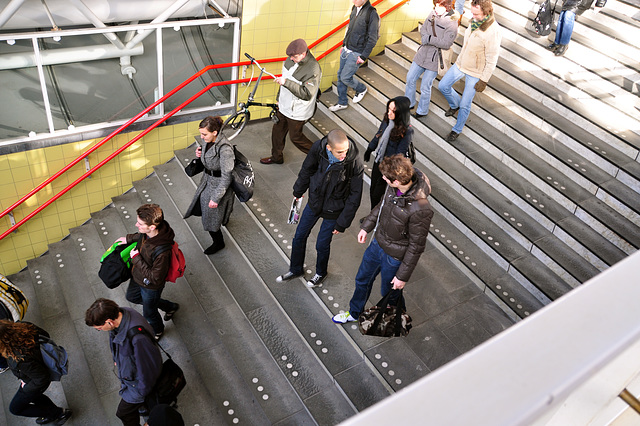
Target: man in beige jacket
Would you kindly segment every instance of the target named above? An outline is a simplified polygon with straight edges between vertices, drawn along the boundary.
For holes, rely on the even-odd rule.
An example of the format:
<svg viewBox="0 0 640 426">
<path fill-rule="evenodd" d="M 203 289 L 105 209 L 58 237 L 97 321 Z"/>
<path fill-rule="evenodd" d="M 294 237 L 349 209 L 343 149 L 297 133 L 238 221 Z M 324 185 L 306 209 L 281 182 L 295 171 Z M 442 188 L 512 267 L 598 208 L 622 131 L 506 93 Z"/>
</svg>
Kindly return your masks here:
<svg viewBox="0 0 640 426">
<path fill-rule="evenodd" d="M 455 63 L 440 81 L 439 89 L 446 99 L 450 107 L 444 116 L 452 116 L 458 114 L 456 123 L 452 130 L 446 138 L 447 142 L 454 142 L 462 131 L 470 112 L 471 104 L 476 92 L 482 92 L 486 87 L 488 81 L 496 67 L 499 55 L 501 36 L 500 27 L 494 18 L 491 0 L 472 0 L 471 5 L 472 18 L 465 32 L 464 41 L 461 51 Z M 453 84 L 464 77 L 465 79 L 465 86 L 462 96 L 452 89 Z"/>
</svg>

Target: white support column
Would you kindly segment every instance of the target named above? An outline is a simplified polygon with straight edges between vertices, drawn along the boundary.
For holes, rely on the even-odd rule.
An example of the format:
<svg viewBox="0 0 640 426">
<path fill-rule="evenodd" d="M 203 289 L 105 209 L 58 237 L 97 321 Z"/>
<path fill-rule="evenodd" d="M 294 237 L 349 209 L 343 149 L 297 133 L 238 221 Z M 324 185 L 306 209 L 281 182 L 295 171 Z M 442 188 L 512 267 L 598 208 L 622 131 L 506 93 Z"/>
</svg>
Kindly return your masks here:
<svg viewBox="0 0 640 426">
<path fill-rule="evenodd" d="M 232 54 L 232 62 L 234 63 L 239 62 L 240 54 L 240 23 L 235 21 L 234 26 L 234 32 Z M 238 85 L 236 84 L 231 86 L 230 95 L 230 99 L 232 106 L 236 107 L 237 101 Z M 237 67 L 232 67 L 232 80 L 238 79 L 239 72 Z"/>
<path fill-rule="evenodd" d="M 156 39 L 157 57 L 158 79 L 157 94 L 158 98 L 156 100 L 164 96 L 164 86 L 163 82 L 164 74 L 163 61 L 163 57 L 162 28 L 158 28 L 156 31 Z M 163 116 L 165 112 L 164 106 L 164 102 L 159 104 L 156 110 L 159 115 Z"/>
<path fill-rule="evenodd" d="M 38 72 L 46 115 L 47 120 L 49 127 L 49 132 L 54 134 L 55 130 L 52 117 L 51 107 L 49 100 L 48 95 L 44 73 L 41 55 L 38 45 L 37 38 L 33 37 L 32 42 L 34 50 L 35 59 Z"/>
</svg>

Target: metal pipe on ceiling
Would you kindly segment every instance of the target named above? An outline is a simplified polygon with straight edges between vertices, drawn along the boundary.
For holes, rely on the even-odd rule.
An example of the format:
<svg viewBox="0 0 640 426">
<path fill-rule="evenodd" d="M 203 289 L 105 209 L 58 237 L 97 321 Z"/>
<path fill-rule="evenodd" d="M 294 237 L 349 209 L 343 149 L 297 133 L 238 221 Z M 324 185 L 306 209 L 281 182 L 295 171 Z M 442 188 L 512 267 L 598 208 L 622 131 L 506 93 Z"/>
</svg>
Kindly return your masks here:
<svg viewBox="0 0 640 426">
<path fill-rule="evenodd" d="M 130 49 L 122 50 L 110 44 L 90 46 L 91 47 L 71 48 L 64 48 L 44 51 L 40 51 L 41 63 L 42 66 L 98 60 L 106 59 L 119 58 L 123 56 L 135 56 L 144 54 L 144 48 L 141 43 Z M 20 54 L 8 54 L 0 55 L 0 70 L 16 69 L 36 66 L 37 62 L 34 53 L 24 53 Z"/>
<path fill-rule="evenodd" d="M 104 28 L 108 26 L 101 21 L 85 3 L 81 0 L 70 0 L 82 14 L 97 28 Z M 104 36 L 119 49 L 125 49 L 124 43 L 113 33 L 103 33 Z"/>
<path fill-rule="evenodd" d="M 0 28 L 4 26 L 9 19 L 13 16 L 26 0 L 11 0 L 4 8 L 0 13 Z"/>
<path fill-rule="evenodd" d="M 165 22 L 168 19 L 175 13 L 184 5 L 190 0 L 176 0 L 174 3 L 151 22 L 152 24 Z M 126 48 L 130 48 L 141 42 L 143 40 L 150 34 L 151 34 L 152 30 L 147 30 L 140 32 L 126 44 Z"/>
</svg>

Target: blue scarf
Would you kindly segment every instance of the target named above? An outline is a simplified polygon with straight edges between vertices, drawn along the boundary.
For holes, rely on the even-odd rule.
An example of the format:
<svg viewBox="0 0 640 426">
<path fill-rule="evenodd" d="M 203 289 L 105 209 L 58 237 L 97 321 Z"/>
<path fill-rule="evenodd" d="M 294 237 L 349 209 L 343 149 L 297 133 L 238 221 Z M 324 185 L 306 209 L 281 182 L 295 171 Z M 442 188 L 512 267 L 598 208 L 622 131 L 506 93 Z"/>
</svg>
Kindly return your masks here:
<svg viewBox="0 0 640 426">
<path fill-rule="evenodd" d="M 341 162 L 341 161 L 334 156 L 327 146 L 326 150 L 329 162 L 329 165 L 325 171 L 329 169 L 333 164 Z"/>
</svg>

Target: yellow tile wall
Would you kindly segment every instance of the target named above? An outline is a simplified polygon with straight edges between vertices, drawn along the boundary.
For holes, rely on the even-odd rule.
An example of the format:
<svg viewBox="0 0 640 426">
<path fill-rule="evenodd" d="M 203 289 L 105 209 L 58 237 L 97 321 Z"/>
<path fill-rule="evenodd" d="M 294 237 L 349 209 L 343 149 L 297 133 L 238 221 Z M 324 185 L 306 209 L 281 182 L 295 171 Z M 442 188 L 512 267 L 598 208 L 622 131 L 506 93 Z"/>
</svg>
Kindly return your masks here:
<svg viewBox="0 0 640 426">
<path fill-rule="evenodd" d="M 198 121 L 156 128 L 86 180 L 25 224 L 18 231 L 0 241 L 0 272 L 8 276 L 26 266 L 26 261 L 45 252 L 48 244 L 59 240 L 68 234 L 70 228 L 81 224 L 90 218 L 90 213 L 101 209 L 111 202 L 111 197 L 121 194 L 131 188 L 133 181 L 142 179 L 153 171 L 153 166 L 169 160 L 175 150 L 188 146 L 198 132 Z M 241 55 L 246 52 L 259 59 L 283 57 L 287 46 L 293 39 L 303 38 L 310 44 L 347 18 L 353 2 L 346 0 L 299 0 L 294 2 L 282 0 L 245 0 L 243 5 Z M 0 172 L 5 178 L 0 195 L 0 209 L 4 210 L 18 199 L 100 140 L 89 140 L 0 156 Z M 409 31 L 417 26 L 417 22 L 427 16 L 432 6 L 432 0 L 413 0 L 384 18 L 380 30 L 380 38 L 373 54 L 379 53 L 386 44 L 397 41 L 403 31 Z M 85 172 L 84 161 L 76 165 L 66 174 L 14 211 L 17 220 L 21 219 Z M 94 166 L 140 133 L 132 132 L 117 136 L 89 156 L 90 166 Z M 319 62 L 323 70 L 322 89 L 328 88 L 336 78 L 338 66 L 337 50 Z M 260 101 L 274 101 L 278 88 L 273 81 L 268 80 L 262 83 L 255 97 Z M 317 57 L 342 39 L 345 30 L 341 30 L 312 50 Z M 386 0 L 376 7 L 381 14 L 400 0 Z M 265 64 L 265 68 L 275 74 L 280 74 L 282 63 Z M 0 219 L 0 233 L 11 226 L 8 215 Z M 240 87 L 238 93 L 239 99 L 246 100 L 250 87 Z M 256 109 L 251 116 L 257 118 L 265 117 L 269 111 Z"/>
<path fill-rule="evenodd" d="M 284 57 L 287 45 L 294 39 L 304 38 L 309 45 L 348 18 L 353 3 L 347 0 L 301 0 L 294 2 L 279 0 L 244 0 L 243 5 L 241 49 L 241 57 L 246 52 L 258 59 Z M 380 53 L 385 45 L 399 40 L 402 33 L 416 28 L 418 20 L 426 19 L 433 6 L 432 0 L 413 0 L 381 19 L 380 38 L 372 54 Z M 336 78 L 338 67 L 338 50 L 319 61 L 323 71 L 321 90 L 327 90 Z M 270 79 L 262 82 L 256 94 L 256 100 L 263 102 L 274 101 L 277 93 L 277 84 Z M 341 30 L 314 48 L 312 52 L 316 57 L 328 50 L 343 38 L 345 29 Z M 401 0 L 386 0 L 375 7 L 380 15 Z M 275 74 L 280 74 L 282 63 L 265 64 L 266 69 Z M 252 111 L 252 117 L 266 117 L 270 111 L 266 108 L 256 109 Z M 247 94 L 241 89 L 238 96 L 240 100 L 246 99 Z"/>
</svg>

